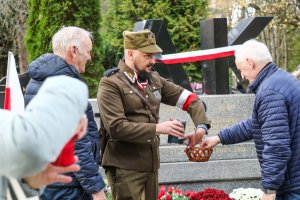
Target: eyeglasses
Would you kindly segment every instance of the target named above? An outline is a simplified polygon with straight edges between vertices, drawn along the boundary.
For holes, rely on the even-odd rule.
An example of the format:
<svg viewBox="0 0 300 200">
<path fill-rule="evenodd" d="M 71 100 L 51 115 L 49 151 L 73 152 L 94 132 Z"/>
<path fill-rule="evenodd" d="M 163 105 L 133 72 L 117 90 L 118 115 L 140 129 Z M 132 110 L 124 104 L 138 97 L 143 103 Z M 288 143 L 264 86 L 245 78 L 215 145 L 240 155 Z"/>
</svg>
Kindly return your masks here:
<svg viewBox="0 0 300 200">
<path fill-rule="evenodd" d="M 149 54 L 145 53 L 144 56 L 144 58 L 151 60 L 153 59 L 156 60 L 161 56 L 159 53 Z"/>
</svg>

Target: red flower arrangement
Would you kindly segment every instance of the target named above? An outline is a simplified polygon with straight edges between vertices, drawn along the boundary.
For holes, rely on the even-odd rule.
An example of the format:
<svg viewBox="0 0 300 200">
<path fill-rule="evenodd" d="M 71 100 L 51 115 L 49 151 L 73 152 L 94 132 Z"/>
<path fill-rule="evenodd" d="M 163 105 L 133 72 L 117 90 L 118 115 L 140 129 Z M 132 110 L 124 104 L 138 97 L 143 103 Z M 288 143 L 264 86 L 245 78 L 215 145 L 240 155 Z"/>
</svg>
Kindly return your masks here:
<svg viewBox="0 0 300 200">
<path fill-rule="evenodd" d="M 204 190 L 199 192 L 193 197 L 191 197 L 191 200 L 234 200 L 234 199 L 229 197 L 229 195 L 222 190 L 218 190 L 213 188 L 208 188 Z"/>
<path fill-rule="evenodd" d="M 229 195 L 222 190 L 218 190 L 213 188 L 208 188 L 199 192 L 198 193 L 187 190 L 184 193 L 183 191 L 179 189 L 175 189 L 174 187 L 170 187 L 166 188 L 166 186 L 161 186 L 160 188 L 160 192 L 158 195 L 158 200 L 234 200 L 234 199 L 229 197 Z"/>
</svg>

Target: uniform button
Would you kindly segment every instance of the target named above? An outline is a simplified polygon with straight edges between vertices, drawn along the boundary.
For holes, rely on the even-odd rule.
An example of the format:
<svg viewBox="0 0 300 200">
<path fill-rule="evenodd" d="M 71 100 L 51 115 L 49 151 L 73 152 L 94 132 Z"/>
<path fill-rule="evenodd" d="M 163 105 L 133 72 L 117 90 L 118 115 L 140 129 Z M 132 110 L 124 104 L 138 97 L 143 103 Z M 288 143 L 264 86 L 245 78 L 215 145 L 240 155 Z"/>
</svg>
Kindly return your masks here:
<svg viewBox="0 0 300 200">
<path fill-rule="evenodd" d="M 147 98 L 148 98 L 148 95 L 144 96 Z"/>
<path fill-rule="evenodd" d="M 151 140 L 147 140 L 148 143 L 152 141 Z"/>
<path fill-rule="evenodd" d="M 130 91 L 130 93 L 133 93 L 133 91 Z"/>
</svg>

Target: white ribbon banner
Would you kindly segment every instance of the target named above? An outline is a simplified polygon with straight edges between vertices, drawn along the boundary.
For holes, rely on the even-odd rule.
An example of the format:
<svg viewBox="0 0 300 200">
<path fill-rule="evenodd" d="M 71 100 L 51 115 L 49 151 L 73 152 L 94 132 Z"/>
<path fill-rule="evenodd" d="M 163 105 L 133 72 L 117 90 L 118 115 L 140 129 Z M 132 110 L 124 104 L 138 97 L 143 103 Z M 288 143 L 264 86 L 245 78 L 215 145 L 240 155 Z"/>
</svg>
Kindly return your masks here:
<svg viewBox="0 0 300 200">
<path fill-rule="evenodd" d="M 162 56 L 156 60 L 159 62 L 161 62 L 165 64 L 173 64 L 191 62 L 201 61 L 205 60 L 209 60 L 226 57 L 230 56 L 234 56 L 234 52 L 242 45 L 236 45 L 232 46 L 224 47 L 211 49 L 192 51 L 191 52 L 177 53 L 172 54 L 160 55 Z"/>
</svg>

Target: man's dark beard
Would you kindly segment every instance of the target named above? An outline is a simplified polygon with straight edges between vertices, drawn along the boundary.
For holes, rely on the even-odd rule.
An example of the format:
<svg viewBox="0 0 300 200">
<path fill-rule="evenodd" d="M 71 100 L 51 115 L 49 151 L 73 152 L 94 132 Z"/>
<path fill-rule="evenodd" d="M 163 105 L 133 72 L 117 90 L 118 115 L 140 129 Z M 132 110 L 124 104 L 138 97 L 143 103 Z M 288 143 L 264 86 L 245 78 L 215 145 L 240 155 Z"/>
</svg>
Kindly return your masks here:
<svg viewBox="0 0 300 200">
<path fill-rule="evenodd" d="M 150 78 L 149 76 L 150 74 L 148 72 L 144 71 L 140 71 L 138 74 L 138 78 L 140 82 L 144 82 L 148 80 L 149 82 Z"/>
</svg>

